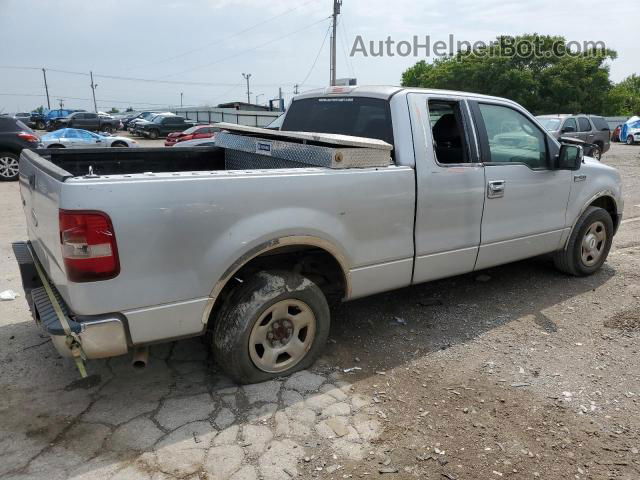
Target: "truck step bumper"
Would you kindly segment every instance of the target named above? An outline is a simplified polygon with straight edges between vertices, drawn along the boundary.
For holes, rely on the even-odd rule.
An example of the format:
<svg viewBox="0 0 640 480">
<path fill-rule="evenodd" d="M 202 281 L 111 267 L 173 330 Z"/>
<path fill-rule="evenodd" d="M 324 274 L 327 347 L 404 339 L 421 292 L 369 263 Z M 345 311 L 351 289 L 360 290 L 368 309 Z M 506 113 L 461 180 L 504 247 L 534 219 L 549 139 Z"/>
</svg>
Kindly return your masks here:
<svg viewBox="0 0 640 480">
<path fill-rule="evenodd" d="M 19 265 L 26 298 L 35 321 L 51 336 L 54 346 L 62 356 L 71 357 L 72 353 L 68 346 L 68 335 L 54 306 L 54 302 L 58 304 L 63 315 L 68 325 L 69 333 L 79 340 L 83 353 L 87 359 L 95 359 L 115 356 L 127 353 L 128 347 L 124 317 L 119 314 L 111 314 L 95 316 L 85 316 L 75 315 L 70 310 L 57 290 L 49 279 L 39 273 L 35 265 L 38 261 L 27 242 L 17 242 L 12 245 L 15 257 Z M 44 286 L 44 282 L 48 283 L 52 296 Z M 40 266 L 40 272 L 44 271 Z"/>
</svg>

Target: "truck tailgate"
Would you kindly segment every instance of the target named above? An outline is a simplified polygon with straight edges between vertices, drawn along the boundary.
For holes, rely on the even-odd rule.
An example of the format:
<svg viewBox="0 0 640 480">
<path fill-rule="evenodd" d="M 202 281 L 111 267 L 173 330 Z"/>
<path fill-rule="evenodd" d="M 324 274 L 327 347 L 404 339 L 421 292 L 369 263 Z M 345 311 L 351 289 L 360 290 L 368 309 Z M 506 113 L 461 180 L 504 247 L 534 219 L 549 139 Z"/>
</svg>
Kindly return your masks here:
<svg viewBox="0 0 640 480">
<path fill-rule="evenodd" d="M 24 150 L 21 155 L 20 162 L 20 190 L 27 226 L 29 239 L 38 258 L 53 282 L 60 287 L 66 283 L 66 276 L 63 265 L 59 236 L 59 227 L 58 223 L 60 198 L 63 182 L 70 174 L 28 150 Z"/>
</svg>

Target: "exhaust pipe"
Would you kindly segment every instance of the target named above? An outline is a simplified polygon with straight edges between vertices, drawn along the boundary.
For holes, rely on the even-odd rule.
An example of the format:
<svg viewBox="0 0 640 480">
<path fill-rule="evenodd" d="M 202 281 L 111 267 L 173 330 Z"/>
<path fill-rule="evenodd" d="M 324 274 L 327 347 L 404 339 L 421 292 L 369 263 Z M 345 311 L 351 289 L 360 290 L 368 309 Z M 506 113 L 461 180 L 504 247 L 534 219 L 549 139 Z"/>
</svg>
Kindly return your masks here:
<svg viewBox="0 0 640 480">
<path fill-rule="evenodd" d="M 132 360 L 132 368 L 140 370 L 145 368 L 148 362 L 149 351 L 149 347 L 140 347 L 135 349 Z"/>
</svg>

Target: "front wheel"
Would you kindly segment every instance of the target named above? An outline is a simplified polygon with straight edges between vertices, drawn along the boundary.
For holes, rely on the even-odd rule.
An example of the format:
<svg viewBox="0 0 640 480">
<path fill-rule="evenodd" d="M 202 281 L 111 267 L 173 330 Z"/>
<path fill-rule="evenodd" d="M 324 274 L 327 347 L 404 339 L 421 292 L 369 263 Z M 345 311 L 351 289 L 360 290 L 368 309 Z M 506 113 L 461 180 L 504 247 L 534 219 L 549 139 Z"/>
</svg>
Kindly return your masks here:
<svg viewBox="0 0 640 480">
<path fill-rule="evenodd" d="M 36 129 L 41 130 L 45 130 L 46 125 L 45 124 L 43 121 L 37 121 L 36 124 Z"/>
<path fill-rule="evenodd" d="M 111 134 L 113 131 L 113 127 L 109 125 L 104 125 L 102 129 L 105 132 Z"/>
<path fill-rule="evenodd" d="M 0 152 L 0 181 L 14 181 L 18 179 L 19 171 L 19 158 L 16 154 L 9 152 Z"/>
<path fill-rule="evenodd" d="M 330 313 L 327 301 L 322 291 L 314 282 L 297 273 L 282 271 L 262 271 L 242 283 L 229 297 L 222 308 L 213 328 L 213 352 L 217 362 L 225 373 L 238 383 L 256 383 L 304 369 L 310 366 L 319 354 L 328 337 L 330 325 Z"/>
<path fill-rule="evenodd" d="M 159 134 L 157 130 L 151 130 L 149 133 L 149 138 L 153 140 L 157 139 L 159 136 Z"/>
<path fill-rule="evenodd" d="M 588 276 L 600 269 L 607 257 L 611 247 L 614 229 L 612 218 L 606 210 L 596 207 L 588 207 L 576 224 L 568 242 L 566 249 L 556 252 L 553 262 L 560 271 L 576 276 Z"/>
<path fill-rule="evenodd" d="M 634 137 L 631 135 L 629 135 L 626 140 L 626 144 L 629 145 L 633 145 L 634 143 Z"/>
<path fill-rule="evenodd" d="M 596 144 L 593 148 L 592 153 L 591 151 L 591 156 L 595 159 L 599 161 L 601 161 L 602 153 L 602 148 L 598 145 Z"/>
</svg>

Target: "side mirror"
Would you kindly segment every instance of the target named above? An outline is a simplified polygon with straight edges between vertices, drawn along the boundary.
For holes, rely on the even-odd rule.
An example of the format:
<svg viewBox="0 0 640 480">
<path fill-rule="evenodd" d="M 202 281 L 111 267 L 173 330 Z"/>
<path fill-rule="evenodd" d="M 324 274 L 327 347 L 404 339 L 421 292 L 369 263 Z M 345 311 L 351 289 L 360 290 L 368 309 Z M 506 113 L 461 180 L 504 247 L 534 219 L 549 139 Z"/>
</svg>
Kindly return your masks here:
<svg viewBox="0 0 640 480">
<path fill-rule="evenodd" d="M 579 170 L 583 160 L 583 147 L 575 145 L 562 144 L 557 159 L 557 169 L 560 170 L 573 170 L 571 171 Z"/>
<path fill-rule="evenodd" d="M 561 131 L 561 133 L 571 133 L 575 132 L 575 128 L 571 126 L 566 126 L 568 127 L 564 127 Z"/>
</svg>

